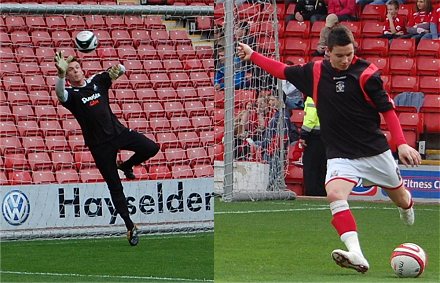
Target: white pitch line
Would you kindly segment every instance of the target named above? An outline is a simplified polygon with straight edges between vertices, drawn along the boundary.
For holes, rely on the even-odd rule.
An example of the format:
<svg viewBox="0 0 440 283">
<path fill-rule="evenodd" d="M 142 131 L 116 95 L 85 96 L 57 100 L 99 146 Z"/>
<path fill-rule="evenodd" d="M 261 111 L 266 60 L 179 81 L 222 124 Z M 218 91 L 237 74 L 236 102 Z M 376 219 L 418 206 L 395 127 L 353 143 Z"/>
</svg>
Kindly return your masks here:
<svg viewBox="0 0 440 283">
<path fill-rule="evenodd" d="M 330 210 L 329 209 L 328 205 L 324 207 L 302 208 L 283 209 L 263 210 L 259 210 L 237 211 L 219 211 L 214 213 L 215 215 L 232 214 L 244 214 L 265 213 L 274 213 L 285 212 L 306 211 L 328 210 Z M 398 208 L 394 207 L 367 207 L 354 206 L 349 208 L 353 210 L 364 209 L 375 209 L 390 210 L 394 210 Z M 416 211 L 439 211 L 439 209 L 431 209 L 427 208 L 419 209 L 416 208 Z"/>
<path fill-rule="evenodd" d="M 213 280 L 205 279 L 198 279 L 176 278 L 161 277 L 147 276 L 123 276 L 101 275 L 89 275 L 85 274 L 67 273 L 56 273 L 34 272 L 26 272 L 12 271 L 8 271 L 0 270 L 0 273 L 8 274 L 29 275 L 55 276 L 62 276 L 79 277 L 98 278 L 102 278 L 125 279 L 136 279 L 151 280 L 174 281 L 200 282 L 213 282 Z"/>
</svg>

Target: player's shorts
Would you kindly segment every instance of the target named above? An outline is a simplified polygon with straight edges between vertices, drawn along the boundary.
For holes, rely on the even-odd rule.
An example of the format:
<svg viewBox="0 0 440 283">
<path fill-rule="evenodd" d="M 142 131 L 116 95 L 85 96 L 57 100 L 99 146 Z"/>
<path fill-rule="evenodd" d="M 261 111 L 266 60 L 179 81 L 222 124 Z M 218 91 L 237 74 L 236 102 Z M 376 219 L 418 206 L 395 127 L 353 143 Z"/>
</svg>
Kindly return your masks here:
<svg viewBox="0 0 440 283">
<path fill-rule="evenodd" d="M 377 185 L 385 189 L 398 189 L 403 183 L 399 168 L 395 160 L 394 159 L 390 150 L 389 150 L 381 154 L 369 157 L 355 159 L 337 158 L 329 159 L 327 162 L 326 184 L 335 179 L 342 179 L 354 183 L 355 185 L 360 184 L 367 186 Z"/>
</svg>

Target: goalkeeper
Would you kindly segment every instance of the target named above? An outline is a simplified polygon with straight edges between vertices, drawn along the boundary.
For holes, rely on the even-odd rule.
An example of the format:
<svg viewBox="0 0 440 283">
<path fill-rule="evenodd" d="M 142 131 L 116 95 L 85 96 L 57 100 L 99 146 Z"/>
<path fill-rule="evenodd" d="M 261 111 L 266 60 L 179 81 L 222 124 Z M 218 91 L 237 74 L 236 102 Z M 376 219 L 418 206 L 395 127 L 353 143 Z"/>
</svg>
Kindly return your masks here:
<svg viewBox="0 0 440 283">
<path fill-rule="evenodd" d="M 135 246 L 138 242 L 138 230 L 130 218 L 128 208 L 121 181 L 118 174 L 118 169 L 122 170 L 128 179 L 135 179 L 132 167 L 141 163 L 154 156 L 159 150 L 159 146 L 154 142 L 143 135 L 122 125 L 111 111 L 108 93 L 111 84 L 125 72 L 125 68 L 120 64 L 113 66 L 106 71 L 94 75 L 87 80 L 77 58 L 69 56 L 66 60 L 61 52 L 57 52 L 55 56 L 55 65 L 58 71 L 58 77 L 55 88 L 57 97 L 62 105 L 72 112 L 80 125 L 86 145 L 90 150 L 97 166 L 108 186 L 112 200 L 116 210 L 124 221 L 127 229 L 127 237 L 130 245 Z M 136 152 L 129 159 L 120 164 L 116 164 L 117 152 L 122 149 Z M 67 79 L 70 83 L 70 87 L 65 86 Z"/>
</svg>

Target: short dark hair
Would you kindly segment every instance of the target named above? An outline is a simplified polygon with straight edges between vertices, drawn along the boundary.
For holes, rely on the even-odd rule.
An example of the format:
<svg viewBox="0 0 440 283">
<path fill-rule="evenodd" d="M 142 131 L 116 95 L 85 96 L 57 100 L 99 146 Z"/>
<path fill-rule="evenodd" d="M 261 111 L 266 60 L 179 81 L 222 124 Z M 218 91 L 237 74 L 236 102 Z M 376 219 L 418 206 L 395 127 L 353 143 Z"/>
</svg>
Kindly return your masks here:
<svg viewBox="0 0 440 283">
<path fill-rule="evenodd" d="M 391 5 L 395 7 L 395 9 L 399 9 L 399 2 L 396 0 L 390 0 L 386 2 L 386 5 Z"/>
<path fill-rule="evenodd" d="M 327 42 L 328 49 L 331 51 L 332 50 L 334 46 L 345 46 L 349 44 L 355 44 L 353 35 L 351 31 L 346 27 L 342 25 L 334 28 L 330 31 Z"/>
</svg>

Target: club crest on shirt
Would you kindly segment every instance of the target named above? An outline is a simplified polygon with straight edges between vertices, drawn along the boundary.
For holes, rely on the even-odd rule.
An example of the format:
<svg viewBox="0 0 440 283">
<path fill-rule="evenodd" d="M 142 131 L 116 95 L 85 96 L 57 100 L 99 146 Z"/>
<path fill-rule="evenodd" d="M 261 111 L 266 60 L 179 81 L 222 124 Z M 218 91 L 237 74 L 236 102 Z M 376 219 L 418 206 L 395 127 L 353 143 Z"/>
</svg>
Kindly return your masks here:
<svg viewBox="0 0 440 283">
<path fill-rule="evenodd" d="M 96 84 L 93 84 L 93 89 L 96 93 L 98 90 L 98 86 L 97 88 Z"/>
<path fill-rule="evenodd" d="M 344 81 L 337 81 L 336 84 L 336 91 L 337 93 L 341 93 L 345 92 L 345 86 Z"/>
<path fill-rule="evenodd" d="M 338 170 L 335 170 L 331 172 L 330 177 L 334 177 L 338 176 Z"/>
</svg>

